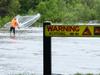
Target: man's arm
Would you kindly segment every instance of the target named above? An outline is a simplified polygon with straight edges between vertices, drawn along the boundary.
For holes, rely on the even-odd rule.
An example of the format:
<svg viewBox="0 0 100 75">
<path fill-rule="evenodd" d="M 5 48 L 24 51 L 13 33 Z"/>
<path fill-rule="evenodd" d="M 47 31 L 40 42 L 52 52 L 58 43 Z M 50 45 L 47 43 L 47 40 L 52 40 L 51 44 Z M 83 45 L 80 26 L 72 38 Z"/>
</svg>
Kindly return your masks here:
<svg viewBox="0 0 100 75">
<path fill-rule="evenodd" d="M 19 29 L 20 27 L 19 28 L 19 23 L 16 21 L 17 28 Z"/>
</svg>

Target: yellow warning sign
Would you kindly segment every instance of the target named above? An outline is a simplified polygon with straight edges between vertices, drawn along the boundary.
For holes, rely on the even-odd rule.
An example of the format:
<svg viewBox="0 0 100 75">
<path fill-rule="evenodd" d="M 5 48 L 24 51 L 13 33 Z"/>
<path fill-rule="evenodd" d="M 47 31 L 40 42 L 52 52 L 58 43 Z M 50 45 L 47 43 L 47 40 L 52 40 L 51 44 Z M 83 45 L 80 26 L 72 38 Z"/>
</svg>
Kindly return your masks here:
<svg viewBox="0 0 100 75">
<path fill-rule="evenodd" d="M 100 27 L 96 27 L 91 25 L 86 26 L 88 25 L 49 25 L 45 26 L 45 36 L 58 37 L 89 37 L 98 36 L 100 33 Z M 95 31 L 95 35 L 94 33 Z M 97 33 L 97 31 L 98 31 L 98 32 Z"/>
</svg>

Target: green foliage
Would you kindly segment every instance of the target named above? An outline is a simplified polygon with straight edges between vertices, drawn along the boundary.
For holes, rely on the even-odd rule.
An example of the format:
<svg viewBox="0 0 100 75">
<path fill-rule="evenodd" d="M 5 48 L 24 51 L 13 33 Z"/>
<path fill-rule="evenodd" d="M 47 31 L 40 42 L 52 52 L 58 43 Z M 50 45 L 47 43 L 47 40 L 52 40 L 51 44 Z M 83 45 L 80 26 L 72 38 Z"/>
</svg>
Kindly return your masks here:
<svg viewBox="0 0 100 75">
<path fill-rule="evenodd" d="M 12 17 L 8 16 L 6 16 L 2 18 L 0 16 L 0 27 L 1 27 L 12 19 Z"/>
<path fill-rule="evenodd" d="M 73 75 L 94 75 L 96 74 L 90 73 L 84 74 L 80 73 L 77 73 Z M 98 75 L 97 73 L 96 75 Z"/>
<path fill-rule="evenodd" d="M 14 15 L 18 14 L 18 12 L 20 9 L 19 10 L 20 6 L 19 0 L 10 0 L 8 7 L 8 15 L 12 16 L 16 16 Z"/>
<path fill-rule="evenodd" d="M 96 20 L 98 19 L 99 21 L 99 14 L 98 16 L 100 9 L 99 10 L 100 5 L 97 3 L 100 3 L 100 1 L 94 0 L 85 0 L 87 1 L 83 0 L 58 0 L 60 1 L 56 0 L 50 0 L 46 1 L 40 2 L 38 6 L 37 7 L 37 11 L 41 13 L 42 15 L 41 21 L 48 20 L 50 20 L 54 22 L 59 22 L 70 23 L 75 22 L 73 23 L 78 22 L 81 20 L 86 21 L 92 20 Z M 98 14 L 97 12 L 98 10 Z"/>
<path fill-rule="evenodd" d="M 58 24 L 58 22 L 62 23 L 60 22 L 67 23 L 75 23 L 80 21 L 81 19 L 84 23 L 84 21 L 95 20 L 100 20 L 100 0 L 0 0 L 0 25 L 1 25 L 6 22 L 7 20 L 5 19 L 6 21 L 4 22 L 5 21 L 1 19 L 3 19 L 6 17 L 4 16 L 12 17 L 18 14 L 23 15 L 31 15 L 38 12 L 39 13 L 41 14 L 41 19 L 38 21 L 42 23 L 45 20 L 51 20 L 53 22 L 57 22 Z M 5 18 L 9 19 L 7 17 Z"/>
<path fill-rule="evenodd" d="M 87 73 L 89 74 L 85 74 L 88 75 L 95 75 L 91 73 Z"/>
<path fill-rule="evenodd" d="M 28 12 L 29 15 L 33 15 L 34 13 L 33 9 L 29 9 Z"/>
<path fill-rule="evenodd" d="M 41 13 L 42 15 L 42 20 L 41 18 L 42 21 L 46 20 L 50 20 L 54 22 L 59 22 L 63 21 L 61 22 L 65 21 L 63 20 L 66 16 L 66 6 L 65 2 L 64 2 L 61 0 L 57 1 L 59 0 L 50 0 L 46 2 L 41 2 L 37 7 L 37 11 Z"/>
<path fill-rule="evenodd" d="M 80 73 L 75 73 L 77 74 L 73 74 L 76 75 L 83 75 Z"/>
</svg>

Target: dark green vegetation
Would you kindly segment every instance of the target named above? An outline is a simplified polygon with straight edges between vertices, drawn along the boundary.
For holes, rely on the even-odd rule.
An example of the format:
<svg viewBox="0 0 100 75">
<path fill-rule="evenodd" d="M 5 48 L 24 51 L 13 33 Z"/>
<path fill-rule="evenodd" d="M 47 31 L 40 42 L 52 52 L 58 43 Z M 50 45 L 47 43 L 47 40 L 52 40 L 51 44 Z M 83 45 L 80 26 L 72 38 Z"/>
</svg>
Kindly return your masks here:
<svg viewBox="0 0 100 75">
<path fill-rule="evenodd" d="M 100 75 L 100 74 L 96 74 L 90 73 L 84 74 L 80 73 L 77 73 L 73 75 Z"/>
<path fill-rule="evenodd" d="M 0 0 L 0 26 L 1 26 L 12 19 L 12 17 L 18 15 L 16 14 L 23 15 L 31 15 L 35 14 L 39 12 L 42 15 L 40 20 L 38 21 L 41 23 L 45 20 L 50 20 L 54 22 L 66 23 L 70 23 L 71 21 L 71 23 L 80 22 L 80 21 L 85 22 L 91 20 L 100 20 L 100 0 Z"/>
</svg>

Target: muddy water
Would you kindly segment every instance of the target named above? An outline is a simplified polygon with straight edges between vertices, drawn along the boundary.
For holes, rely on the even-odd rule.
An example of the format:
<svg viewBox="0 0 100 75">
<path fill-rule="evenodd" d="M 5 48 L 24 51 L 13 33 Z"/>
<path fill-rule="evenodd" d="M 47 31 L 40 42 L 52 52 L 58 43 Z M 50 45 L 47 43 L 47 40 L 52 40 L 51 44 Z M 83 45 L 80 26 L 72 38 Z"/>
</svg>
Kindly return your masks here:
<svg viewBox="0 0 100 75">
<path fill-rule="evenodd" d="M 42 28 L 30 28 L 28 29 L 23 29 L 17 30 L 15 38 L 9 36 L 9 31 L 7 30 L 0 30 L 0 75 L 13 75 L 17 74 L 32 75 L 32 74 L 37 75 L 43 75 L 43 32 Z M 56 37 L 52 38 L 52 72 L 56 74 L 69 75 L 74 75 L 72 74 L 79 72 L 77 73 L 82 73 L 84 74 L 89 73 L 93 73 L 94 75 L 98 75 L 99 72 L 100 74 L 100 38 L 93 37 L 91 38 L 85 38 L 79 37 L 75 38 L 71 37 Z"/>
<path fill-rule="evenodd" d="M 43 51 L 42 53 L 43 49 L 42 34 L 41 27 L 40 29 L 38 28 L 32 28 L 28 29 L 21 29 L 16 31 L 16 37 L 10 37 L 9 35 L 9 31 L 7 30 L 1 30 L 0 33 L 0 75 L 9 75 L 22 74 L 29 75 L 34 74 L 39 75 L 37 74 L 42 74 L 43 66 L 42 62 L 43 60 L 42 55 L 43 57 Z"/>
<path fill-rule="evenodd" d="M 52 64 L 53 67 L 52 68 L 53 72 L 55 73 L 67 75 L 72 75 L 76 73 L 81 73 L 85 75 L 85 74 L 90 73 L 94 74 L 95 75 L 99 75 L 100 73 L 100 38 L 92 37 L 88 38 L 90 37 L 82 37 L 84 38 L 76 37 L 77 38 L 73 37 L 75 38 L 71 37 L 62 37 L 64 38 L 60 37 L 59 38 L 53 37 L 55 38 L 52 38 Z"/>
</svg>

